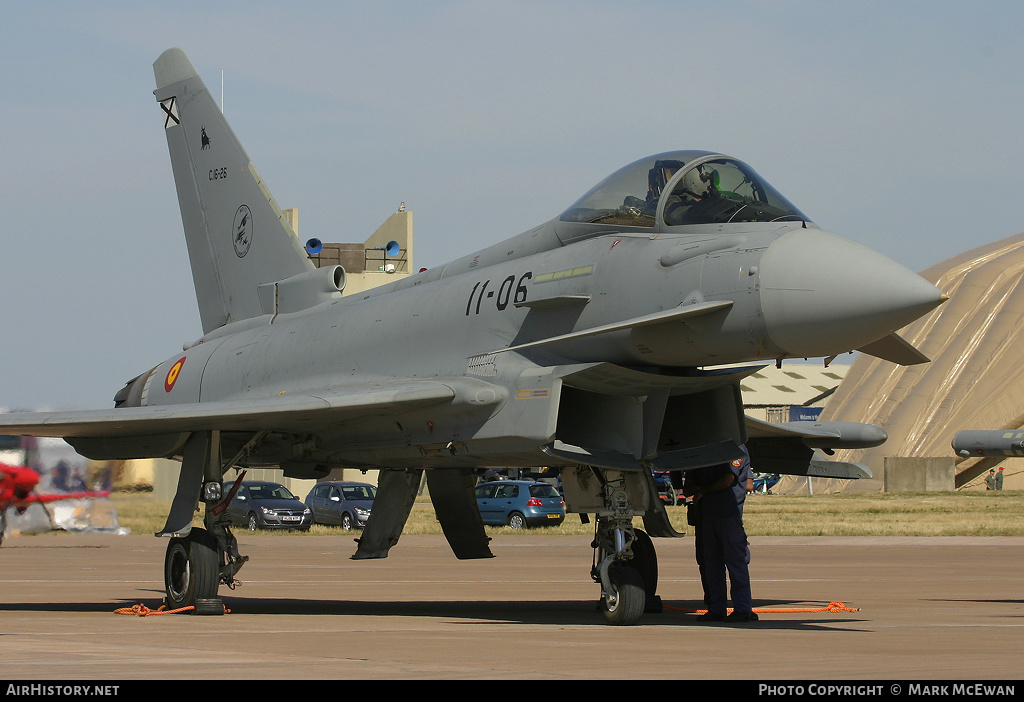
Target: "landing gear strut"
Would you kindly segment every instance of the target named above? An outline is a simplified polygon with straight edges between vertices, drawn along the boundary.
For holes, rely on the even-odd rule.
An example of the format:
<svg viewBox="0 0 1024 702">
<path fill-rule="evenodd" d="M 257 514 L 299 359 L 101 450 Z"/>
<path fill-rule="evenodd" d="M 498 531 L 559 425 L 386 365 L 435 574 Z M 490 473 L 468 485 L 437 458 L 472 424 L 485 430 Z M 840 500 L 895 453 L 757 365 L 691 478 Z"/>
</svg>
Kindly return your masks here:
<svg viewBox="0 0 1024 702">
<path fill-rule="evenodd" d="M 237 583 L 235 575 L 249 558 L 239 554 L 236 540 L 222 517 L 224 510 L 238 488 L 244 472 L 226 496 L 222 495 L 221 481 L 225 472 L 256 446 L 265 436 L 267 432 L 257 432 L 227 464 L 221 464 L 219 431 L 194 433 L 185 444 L 177 489 L 165 527 L 158 535 L 171 536 L 164 559 L 165 604 L 168 609 L 178 609 L 193 606 L 196 614 L 224 614 L 223 601 L 216 595 L 221 582 L 233 589 Z M 192 528 L 191 521 L 198 501 L 205 503 L 204 528 Z"/>
<path fill-rule="evenodd" d="M 165 604 L 168 609 L 178 609 L 194 605 L 196 614 L 224 614 L 223 600 L 218 597 L 218 587 L 222 583 L 233 589 L 236 585 L 235 575 L 249 557 L 239 555 L 235 538 L 226 525 L 215 523 L 208 511 L 206 520 L 208 528 L 193 528 L 187 535 L 172 537 L 166 550 L 164 565 L 165 593 Z"/>
<path fill-rule="evenodd" d="M 635 529 L 632 524 L 633 517 L 643 513 L 631 509 L 625 486 L 625 478 L 603 480 L 605 499 L 605 509 L 597 514 L 593 545 L 595 553 L 591 576 L 602 587 L 598 606 L 608 624 L 624 626 L 636 624 L 645 611 L 661 611 L 660 600 L 655 593 L 657 586 L 657 563 L 655 551 L 649 536 L 645 532 Z"/>
</svg>

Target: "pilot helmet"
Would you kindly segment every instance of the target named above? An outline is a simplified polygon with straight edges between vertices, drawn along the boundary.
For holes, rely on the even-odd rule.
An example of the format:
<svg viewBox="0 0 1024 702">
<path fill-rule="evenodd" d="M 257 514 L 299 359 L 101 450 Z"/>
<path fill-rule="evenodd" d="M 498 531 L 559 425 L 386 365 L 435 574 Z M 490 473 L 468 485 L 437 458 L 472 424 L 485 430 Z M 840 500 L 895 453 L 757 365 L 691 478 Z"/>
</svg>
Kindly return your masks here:
<svg viewBox="0 0 1024 702">
<path fill-rule="evenodd" d="M 683 176 L 682 183 L 682 191 L 687 194 L 697 198 L 704 198 L 709 194 L 710 188 L 710 184 L 713 178 L 713 171 L 709 170 L 705 172 L 705 167 L 703 164 L 695 167 L 690 170 Z"/>
</svg>

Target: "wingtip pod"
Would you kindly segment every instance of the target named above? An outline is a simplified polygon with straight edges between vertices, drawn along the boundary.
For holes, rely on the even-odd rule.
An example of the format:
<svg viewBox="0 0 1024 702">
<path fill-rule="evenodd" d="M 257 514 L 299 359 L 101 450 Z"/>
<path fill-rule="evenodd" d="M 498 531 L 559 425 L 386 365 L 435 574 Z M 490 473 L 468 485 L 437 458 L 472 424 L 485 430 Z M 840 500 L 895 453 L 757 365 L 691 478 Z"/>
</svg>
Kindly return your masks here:
<svg viewBox="0 0 1024 702">
<path fill-rule="evenodd" d="M 1004 430 L 961 430 L 956 433 L 951 443 L 952 448 L 957 455 L 963 458 L 1001 456 L 1024 457 L 1024 429 L 1008 429 Z"/>
<path fill-rule="evenodd" d="M 169 48 L 160 55 L 153 65 L 156 82 L 157 90 L 198 75 L 197 71 L 183 50 L 179 48 Z"/>
<path fill-rule="evenodd" d="M 774 425 L 775 427 L 795 432 L 802 435 L 804 443 L 810 448 L 833 449 L 854 449 L 875 447 L 884 443 L 889 437 L 883 428 L 873 424 L 831 421 L 793 421 Z"/>
<path fill-rule="evenodd" d="M 822 433 L 820 437 L 804 439 L 806 444 L 814 448 L 833 449 L 860 449 L 880 446 L 888 440 L 888 433 L 881 427 L 873 424 L 854 422 L 832 421 L 828 422 L 814 422 L 812 428 Z M 831 438 L 824 435 L 831 434 Z"/>
</svg>

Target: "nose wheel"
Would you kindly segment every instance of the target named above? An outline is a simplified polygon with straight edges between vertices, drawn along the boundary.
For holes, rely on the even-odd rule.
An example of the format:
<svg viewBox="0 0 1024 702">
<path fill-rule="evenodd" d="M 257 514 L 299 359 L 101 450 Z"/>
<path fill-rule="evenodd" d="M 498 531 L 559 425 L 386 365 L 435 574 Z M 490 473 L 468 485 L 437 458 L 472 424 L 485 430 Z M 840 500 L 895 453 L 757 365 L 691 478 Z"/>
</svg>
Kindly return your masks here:
<svg viewBox="0 0 1024 702">
<path fill-rule="evenodd" d="M 602 582 L 602 593 L 599 602 L 599 607 L 609 625 L 627 626 L 636 624 L 644 612 L 646 598 L 643 581 L 640 573 L 628 565 L 615 563 L 608 571 L 606 584 Z"/>
</svg>

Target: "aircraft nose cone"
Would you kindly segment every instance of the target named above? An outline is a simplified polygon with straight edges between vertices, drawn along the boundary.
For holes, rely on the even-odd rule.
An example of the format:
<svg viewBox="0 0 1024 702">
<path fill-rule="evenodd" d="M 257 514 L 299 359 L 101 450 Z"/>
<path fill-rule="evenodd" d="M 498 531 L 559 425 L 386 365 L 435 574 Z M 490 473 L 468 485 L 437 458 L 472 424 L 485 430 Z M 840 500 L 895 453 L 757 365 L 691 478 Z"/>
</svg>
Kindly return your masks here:
<svg viewBox="0 0 1024 702">
<path fill-rule="evenodd" d="M 772 342 L 793 356 L 812 357 L 838 354 L 866 345 L 910 323 L 943 302 L 947 298 L 939 289 L 912 271 L 876 251 L 831 233 L 814 229 L 800 229 L 784 235 L 770 245 L 760 261 L 760 286 L 762 310 L 768 336 Z"/>
</svg>

